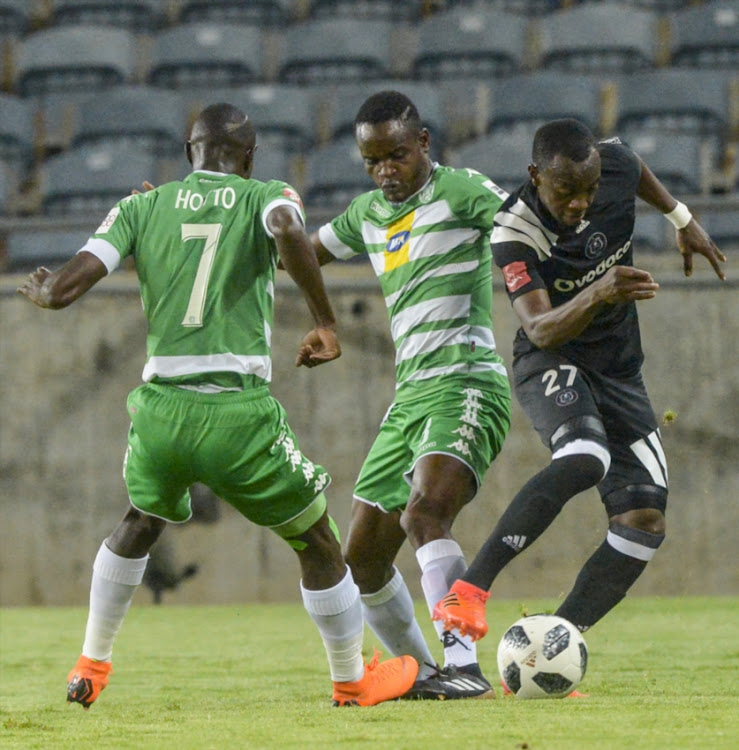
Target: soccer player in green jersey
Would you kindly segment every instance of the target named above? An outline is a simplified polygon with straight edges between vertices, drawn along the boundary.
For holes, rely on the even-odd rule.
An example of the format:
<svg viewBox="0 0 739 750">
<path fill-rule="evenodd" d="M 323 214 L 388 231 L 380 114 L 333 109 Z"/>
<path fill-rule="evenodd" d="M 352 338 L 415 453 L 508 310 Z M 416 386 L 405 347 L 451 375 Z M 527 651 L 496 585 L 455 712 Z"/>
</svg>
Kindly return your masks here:
<svg viewBox="0 0 739 750">
<path fill-rule="evenodd" d="M 206 107 L 193 125 L 185 150 L 194 170 L 186 179 L 122 199 L 112 210 L 86 245 L 56 273 L 40 267 L 18 290 L 39 307 L 59 309 L 72 303 L 130 255 L 135 261 L 148 328 L 144 384 L 130 393 L 127 404 L 131 422 L 123 473 L 132 506 L 100 548 L 93 567 L 89 614 L 82 654 L 68 677 L 67 700 L 89 708 L 108 682 L 114 640 L 146 567 L 148 552 L 168 522 L 185 523 L 191 514 L 188 486 L 200 481 L 253 522 L 272 529 L 295 549 L 301 565 L 303 602 L 322 635 L 331 671 L 334 705 L 371 705 L 400 696 L 413 685 L 418 667 L 412 656 L 364 664 L 361 652 L 364 627 L 358 589 L 344 560 L 326 506 L 324 491 L 330 480 L 327 472 L 302 454 L 279 403 L 269 394 L 270 348 L 274 298 L 273 279 L 278 257 L 304 294 L 316 326 L 302 341 L 296 364 L 314 366 L 340 356 L 333 314 L 305 228 L 301 199 L 286 182 L 250 180 L 257 135 L 247 115 L 226 103 Z"/>
<path fill-rule="evenodd" d="M 451 536 L 452 525 L 460 510 L 473 499 L 489 466 L 499 452 L 510 423 L 510 391 L 505 366 L 496 352 L 491 316 L 492 295 L 490 234 L 494 215 L 507 195 L 488 178 L 472 169 L 454 169 L 433 163 L 429 156 L 430 138 L 413 103 L 400 92 L 382 91 L 368 98 L 355 119 L 355 136 L 366 170 L 379 188 L 355 198 L 345 212 L 311 236 L 320 263 L 367 252 L 384 294 L 396 351 L 397 391 L 356 483 L 345 557 L 360 588 L 366 621 L 392 654 L 411 653 L 420 663 L 419 677 L 407 697 L 437 699 L 495 696 L 480 670 L 473 640 L 438 624 L 437 632 L 444 646 L 444 666 L 436 665 L 415 619 L 409 590 L 393 562 L 406 537 L 413 545 L 422 572 L 421 583 L 430 611 L 466 565 L 461 547 Z"/>
</svg>

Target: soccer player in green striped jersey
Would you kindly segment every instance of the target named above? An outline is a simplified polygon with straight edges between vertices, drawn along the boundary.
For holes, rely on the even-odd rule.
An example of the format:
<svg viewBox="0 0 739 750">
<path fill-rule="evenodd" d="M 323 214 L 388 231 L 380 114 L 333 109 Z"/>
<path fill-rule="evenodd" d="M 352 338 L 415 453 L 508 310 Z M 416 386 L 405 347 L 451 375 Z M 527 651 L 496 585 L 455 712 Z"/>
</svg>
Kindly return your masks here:
<svg viewBox="0 0 739 750">
<path fill-rule="evenodd" d="M 419 667 L 408 655 L 365 666 L 361 653 L 364 627 L 359 591 L 342 556 L 323 492 L 330 480 L 327 472 L 302 454 L 281 406 L 270 394 L 270 346 L 274 298 L 273 276 L 279 259 L 304 293 L 316 326 L 302 341 L 296 364 L 315 366 L 340 356 L 334 317 L 304 225 L 303 207 L 297 194 L 286 182 L 250 180 L 257 135 L 247 115 L 228 104 L 206 107 L 194 124 L 185 148 L 194 171 L 185 179 L 121 200 L 78 254 L 55 273 L 43 268 L 31 274 L 18 291 L 40 307 L 56 309 L 70 305 L 128 256 L 134 257 L 148 328 L 144 384 L 130 393 L 127 404 L 131 423 L 123 473 L 132 507 L 100 548 L 94 563 L 89 615 L 82 654 L 68 677 L 67 700 L 89 708 L 109 681 L 113 642 L 146 567 L 149 550 L 168 523 L 183 523 L 191 517 L 189 486 L 201 481 L 255 524 L 270 528 L 295 548 L 301 565 L 303 602 L 323 637 L 332 676 L 334 705 L 372 705 L 401 695 L 413 685 Z"/>
<path fill-rule="evenodd" d="M 472 169 L 454 169 L 433 163 L 429 156 L 430 138 L 413 103 L 400 92 L 382 91 L 368 98 L 355 119 L 355 137 L 367 171 L 379 188 L 355 198 L 344 213 L 319 229 L 311 238 L 320 263 L 367 253 L 379 281 L 386 302 L 395 349 L 397 387 L 394 399 L 357 480 L 345 555 L 360 589 L 366 620 L 391 653 L 410 653 L 421 664 L 417 682 L 407 697 L 437 699 L 495 696 L 479 669 L 474 642 L 458 632 L 436 628 L 444 647 L 444 666 L 436 665 L 414 616 L 410 594 L 393 561 L 407 536 L 414 548 L 422 573 L 421 582 L 430 611 L 466 565 L 461 548 L 450 533 L 455 517 L 476 494 L 487 468 L 499 452 L 510 423 L 510 391 L 505 366 L 496 351 L 491 318 L 492 295 L 490 234 L 494 215 L 506 196 L 489 178 Z"/>
</svg>

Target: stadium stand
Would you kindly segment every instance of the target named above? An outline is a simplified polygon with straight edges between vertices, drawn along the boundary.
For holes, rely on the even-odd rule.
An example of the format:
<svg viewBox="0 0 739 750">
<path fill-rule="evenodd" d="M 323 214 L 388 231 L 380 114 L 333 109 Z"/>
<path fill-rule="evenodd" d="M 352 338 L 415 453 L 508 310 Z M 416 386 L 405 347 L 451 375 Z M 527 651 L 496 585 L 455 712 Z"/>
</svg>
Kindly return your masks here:
<svg viewBox="0 0 739 750">
<path fill-rule="evenodd" d="M 0 160 L 15 173 L 19 179 L 24 176 L 31 162 L 33 146 L 33 118 L 31 105 L 29 101 L 11 94 L 0 93 Z"/>
<path fill-rule="evenodd" d="M 102 220 L 111 207 L 134 188 L 140 186 L 142 179 L 148 179 L 156 184 L 159 180 L 159 171 L 156 159 L 149 151 L 135 150 L 124 144 L 87 146 L 71 149 L 47 161 L 42 169 L 43 195 L 42 212 L 48 216 L 62 216 L 79 215 L 84 216 L 86 222 Z"/>
<path fill-rule="evenodd" d="M 736 129 L 733 112 L 739 112 L 739 70 L 714 70 L 683 68 L 664 68 L 656 70 L 624 76 L 618 84 L 618 105 L 617 132 L 639 131 L 665 134 L 682 133 L 700 136 L 709 147 L 711 164 L 717 168 L 725 159 L 732 132 Z"/>
<path fill-rule="evenodd" d="M 311 152 L 307 157 L 304 182 L 296 186 L 302 191 L 305 203 L 321 210 L 343 210 L 354 197 L 372 187 L 372 183 L 365 171 L 353 136 L 345 136 Z"/>
<path fill-rule="evenodd" d="M 9 204 L 11 200 L 14 190 L 12 173 L 4 162 L 0 160 L 0 215 L 5 215 L 8 211 Z"/>
<path fill-rule="evenodd" d="M 649 166 L 652 171 L 675 196 L 684 196 L 692 194 L 707 193 L 710 182 L 710 164 L 705 142 L 699 136 L 686 134 L 662 134 L 654 132 L 625 131 L 621 135 Z"/>
<path fill-rule="evenodd" d="M 283 49 L 279 62 L 278 78 L 281 82 L 299 85 L 306 85 L 375 80 L 392 75 L 391 22 L 381 20 L 365 21 L 360 24 L 343 18 L 335 19 L 308 21 L 286 28 Z"/>
<path fill-rule="evenodd" d="M 262 31 L 258 26 L 242 24 L 193 23 L 177 25 L 156 34 L 152 51 L 148 80 L 151 85 L 167 88 L 206 88 L 244 85 L 260 79 L 262 70 Z"/>
<path fill-rule="evenodd" d="M 62 264 L 77 252 L 86 242 L 94 228 L 86 230 L 46 230 L 40 229 L 14 232 L 9 236 L 6 247 L 7 272 L 29 272 L 41 265 L 53 266 Z"/>
<path fill-rule="evenodd" d="M 527 178 L 527 168 L 531 161 L 531 141 L 527 134 L 523 136 L 516 134 L 497 135 L 493 134 L 473 140 L 450 153 L 449 165 L 461 168 L 472 168 L 488 176 L 500 187 L 509 192 L 521 185 Z"/>
<path fill-rule="evenodd" d="M 412 21 L 420 17 L 424 4 L 423 0 L 406 0 L 402 2 L 395 0 L 312 0 L 309 5 L 308 14 L 309 18 L 316 20 L 321 19 L 344 18 L 356 21 L 363 20 L 383 20 L 397 22 Z"/>
<path fill-rule="evenodd" d="M 701 211 L 699 217 L 702 225 L 707 231 L 718 247 L 723 248 L 732 247 L 736 248 L 739 247 L 739 207 L 726 210 L 709 209 Z"/>
<path fill-rule="evenodd" d="M 733 0 L 392 0 L 0 0 L 0 160 L 6 184 L 3 220 L 46 221 L 67 211 L 55 193 L 46 195 L 62 156 L 70 157 L 62 183 L 67 187 L 84 151 L 130 150 L 128 163 L 141 158 L 137 172 L 116 183 L 119 198 L 144 179 L 171 178 L 188 172 L 180 144 L 187 125 L 206 104 L 229 100 L 249 113 L 259 130 L 255 177 L 281 177 L 304 191 L 308 213 L 337 210 L 372 184 L 360 164 L 351 135 L 356 110 L 367 95 L 384 87 L 406 91 L 416 103 L 432 135 L 432 157 L 442 162 L 480 169 L 501 184 L 513 188 L 524 178 L 532 132 L 545 119 L 575 115 L 601 136 L 617 135 L 633 145 L 679 195 L 703 200 L 718 215 L 722 205 L 737 206 L 736 176 L 739 147 L 739 9 Z M 660 232 L 648 232 L 649 220 L 639 228 L 651 249 L 660 246 Z M 105 211 L 112 201 L 110 192 L 99 203 Z M 81 177 L 95 182 L 82 165 Z"/>
<path fill-rule="evenodd" d="M 673 39 L 671 47 L 671 60 L 674 65 L 716 69 L 731 67 L 735 69 L 739 66 L 739 7 L 736 0 L 716 0 L 694 7 L 689 7 L 674 14 L 672 18 Z"/>
<path fill-rule="evenodd" d="M 545 23 L 539 24 L 538 43 L 541 55 L 538 66 L 545 69 L 555 69 L 592 74 L 636 71 L 652 67 L 656 64 L 657 42 L 657 16 L 650 11 L 631 8 L 622 3 L 604 2 L 580 5 L 548 15 Z"/>
<path fill-rule="evenodd" d="M 676 246 L 674 229 L 658 212 L 651 210 L 641 212 L 637 212 L 634 225 L 633 240 L 637 251 L 655 253 L 674 252 Z"/>
<path fill-rule="evenodd" d="M 327 89 L 319 115 L 319 130 L 325 131 L 326 139 L 342 138 L 354 134 L 354 119 L 360 107 L 367 97 L 380 90 L 389 89 L 397 90 L 409 96 L 416 105 L 422 116 L 424 126 L 428 128 L 432 138 L 432 146 L 439 159 L 443 151 L 445 127 L 444 114 L 438 89 L 432 83 L 416 81 L 402 81 L 395 79 L 384 79 L 365 84 L 341 84 Z"/>
<path fill-rule="evenodd" d="M 300 153 L 308 150 L 317 141 L 316 116 L 318 92 L 310 88 L 284 84 L 255 84 L 239 87 L 230 87 L 181 91 L 181 95 L 187 106 L 191 119 L 206 106 L 218 102 L 229 102 L 245 111 L 258 128 L 258 144 L 269 143 L 290 154 Z"/>
<path fill-rule="evenodd" d="M 50 23 L 55 26 L 86 25 L 108 25 L 141 33 L 150 33 L 166 22 L 166 4 L 158 0 L 54 0 L 50 19 Z"/>
<path fill-rule="evenodd" d="M 31 10 L 29 0 L 0 0 L 0 36 L 11 35 L 20 36 L 28 30 L 31 22 Z"/>
<path fill-rule="evenodd" d="M 596 134 L 603 134 L 601 108 L 602 86 L 597 78 L 569 72 L 542 70 L 507 77 L 498 81 L 491 104 L 487 125 L 489 132 L 499 134 L 516 131 L 527 137 L 530 142 L 536 129 L 547 120 L 564 117 L 575 117 L 584 123 Z"/>
<path fill-rule="evenodd" d="M 177 92 L 142 86 L 132 86 L 113 89 L 103 97 L 91 96 L 81 103 L 81 116 L 71 144 L 74 148 L 85 145 L 113 145 L 117 143 L 138 150 L 147 150 L 158 157 L 166 158 L 181 155 L 186 127 L 185 120 L 185 109 Z"/>
<path fill-rule="evenodd" d="M 418 50 L 412 62 L 413 76 L 418 79 L 434 81 L 445 78 L 494 78 L 515 73 L 522 69 L 527 58 L 527 37 L 528 19 L 522 16 L 501 12 L 492 8 L 473 6 L 469 7 L 456 7 L 429 17 L 418 24 Z"/>
<path fill-rule="evenodd" d="M 72 26 L 40 30 L 28 35 L 20 42 L 16 57 L 17 75 L 15 85 L 17 92 L 24 96 L 47 93 L 54 91 L 67 92 L 109 88 L 129 82 L 133 79 L 136 44 L 134 35 L 126 30 L 100 26 Z"/>
<path fill-rule="evenodd" d="M 180 23 L 228 23 L 256 25 L 262 27 L 270 26 L 279 27 L 291 21 L 293 15 L 295 3 L 291 0 L 250 0 L 246 3 L 242 0 L 184 0 L 180 3 L 178 19 Z"/>
</svg>

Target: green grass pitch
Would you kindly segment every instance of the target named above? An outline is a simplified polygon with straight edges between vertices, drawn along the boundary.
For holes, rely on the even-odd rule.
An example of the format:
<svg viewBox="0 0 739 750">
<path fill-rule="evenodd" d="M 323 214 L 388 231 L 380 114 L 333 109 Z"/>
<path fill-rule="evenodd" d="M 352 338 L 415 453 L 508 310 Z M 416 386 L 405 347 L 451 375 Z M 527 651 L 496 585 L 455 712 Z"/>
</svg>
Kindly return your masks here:
<svg viewBox="0 0 739 750">
<path fill-rule="evenodd" d="M 89 711 L 65 703 L 66 675 L 79 654 L 86 615 L 84 608 L 5 608 L 0 611 L 0 746 L 6 750 L 188 750 L 259 749 L 478 750 L 554 750 L 738 748 L 739 738 L 739 597 L 713 598 L 629 598 L 586 636 L 590 657 L 588 672 L 580 688 L 590 696 L 585 699 L 522 701 L 509 697 L 492 701 L 394 702 L 370 708 L 333 708 L 323 648 L 315 628 L 299 604 L 192 607 L 133 605 L 117 639 L 112 681 Z M 495 657 L 498 638 L 521 613 L 551 610 L 552 601 L 517 602 L 492 600 L 488 605 L 489 634 L 479 645 L 480 661 L 489 678 L 497 680 Z M 432 627 L 420 602 L 417 613 L 431 640 Z M 374 636 L 368 631 L 365 641 L 369 657 Z"/>
</svg>

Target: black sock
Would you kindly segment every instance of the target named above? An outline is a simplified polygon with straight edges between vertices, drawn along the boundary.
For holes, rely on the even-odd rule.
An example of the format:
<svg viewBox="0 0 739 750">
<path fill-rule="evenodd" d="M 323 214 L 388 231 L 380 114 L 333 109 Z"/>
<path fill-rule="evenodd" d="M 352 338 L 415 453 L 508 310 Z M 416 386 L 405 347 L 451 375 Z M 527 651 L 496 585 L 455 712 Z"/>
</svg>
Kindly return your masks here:
<svg viewBox="0 0 739 750">
<path fill-rule="evenodd" d="M 518 553 L 532 544 L 554 520 L 569 499 L 575 495 L 595 485 L 603 476 L 603 465 L 600 460 L 590 455 L 572 455 L 557 459 L 527 482 L 510 503 L 488 539 L 483 545 L 463 577 L 465 581 L 486 590 L 490 588 L 496 576 Z"/>
<path fill-rule="evenodd" d="M 606 539 L 583 566 L 570 593 L 555 614 L 570 621 L 581 631 L 585 631 L 601 619 L 625 597 L 628 590 L 636 581 L 647 565 L 647 561 L 635 558 L 618 551 Z M 612 527 L 612 531 L 617 528 L 620 535 L 637 542 L 647 548 L 656 549 L 665 536 L 623 527 Z"/>
</svg>

